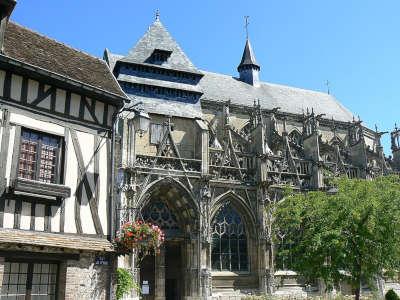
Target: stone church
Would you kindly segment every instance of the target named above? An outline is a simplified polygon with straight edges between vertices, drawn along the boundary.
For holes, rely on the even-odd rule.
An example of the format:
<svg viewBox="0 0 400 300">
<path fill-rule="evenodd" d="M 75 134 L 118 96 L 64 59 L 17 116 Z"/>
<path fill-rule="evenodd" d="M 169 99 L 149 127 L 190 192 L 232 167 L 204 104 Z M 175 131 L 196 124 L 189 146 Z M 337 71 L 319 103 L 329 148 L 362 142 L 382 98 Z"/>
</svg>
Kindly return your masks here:
<svg viewBox="0 0 400 300">
<path fill-rule="evenodd" d="M 126 55 L 115 54 L 105 49 L 104 58 L 124 92 L 132 100 L 127 106 L 137 105 L 150 116 L 148 130 L 136 129 L 128 113 L 120 120 L 119 133 L 121 141 L 117 217 L 120 225 L 128 220 L 139 219 L 159 224 L 166 233 L 166 240 L 160 255 L 147 257 L 141 263 L 135 263 L 135 257 L 120 259 L 119 265 L 132 269 L 139 283 L 149 285 L 149 292 L 143 299 L 240 299 L 242 295 L 270 293 L 318 293 L 318 286 L 305 286 L 298 282 L 296 274 L 274 260 L 274 252 L 280 249 L 271 239 L 271 212 L 266 209 L 267 204 L 279 201 L 283 187 L 289 185 L 300 191 L 329 188 L 327 184 L 332 176 L 346 175 L 352 178 L 367 178 L 398 171 L 400 167 L 399 128 L 391 132 L 393 157 L 386 158 L 380 140 L 384 132 L 368 128 L 336 99 L 329 94 L 260 81 L 259 74 L 261 70 L 249 39 L 245 41 L 242 57 L 238 56 L 237 77 L 198 69 L 190 60 L 162 23 L 158 14 L 153 24 Z"/>
<path fill-rule="evenodd" d="M 391 133 L 392 156 L 386 158 L 379 138 L 386 133 L 368 128 L 331 95 L 260 81 L 259 74 L 261 70 L 249 39 L 245 41 L 242 57 L 238 56 L 237 77 L 197 69 L 160 21 L 159 15 L 144 35 L 126 55 L 115 54 L 106 49 L 102 60 L 10 21 L 10 16 L 16 4 L 16 0 L 0 0 L 0 299 L 75 299 L 90 300 L 115 299 L 115 270 L 117 265 L 130 270 L 142 288 L 143 298 L 148 300 L 241 299 L 244 295 L 277 294 L 317 294 L 321 288 L 317 285 L 305 285 L 285 262 L 274 259 L 284 243 L 276 243 L 272 238 L 273 221 L 271 207 L 282 199 L 282 189 L 289 185 L 296 190 L 329 189 L 329 181 L 333 176 L 346 175 L 352 178 L 372 178 L 379 175 L 400 172 L 400 129 L 396 127 Z M 117 256 L 111 242 L 120 225 L 133 220 L 143 220 L 160 225 L 167 237 L 159 254 L 139 260 L 136 255 Z M 133 290 L 125 299 L 138 299 L 139 295 Z"/>
</svg>

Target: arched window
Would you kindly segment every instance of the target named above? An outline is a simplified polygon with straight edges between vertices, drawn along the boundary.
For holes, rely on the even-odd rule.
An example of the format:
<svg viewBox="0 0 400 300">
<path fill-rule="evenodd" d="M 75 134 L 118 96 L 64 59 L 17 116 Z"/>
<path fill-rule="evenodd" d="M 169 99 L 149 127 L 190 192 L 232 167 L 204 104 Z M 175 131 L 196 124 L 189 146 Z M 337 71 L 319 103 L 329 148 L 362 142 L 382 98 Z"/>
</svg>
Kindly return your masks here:
<svg viewBox="0 0 400 300">
<path fill-rule="evenodd" d="M 289 139 L 293 144 L 297 145 L 301 145 L 302 140 L 302 136 L 301 135 L 297 130 L 293 130 L 289 135 Z"/>
<path fill-rule="evenodd" d="M 247 243 L 245 227 L 241 217 L 231 205 L 227 204 L 219 209 L 212 222 L 212 269 L 220 271 L 224 270 L 233 271 L 248 271 Z"/>
<path fill-rule="evenodd" d="M 179 236 L 181 233 L 179 225 L 176 217 L 173 213 L 164 202 L 157 201 L 152 202 L 142 210 L 142 217 L 145 222 L 147 222 L 158 225 L 164 232 L 167 238 L 170 237 Z"/>
</svg>

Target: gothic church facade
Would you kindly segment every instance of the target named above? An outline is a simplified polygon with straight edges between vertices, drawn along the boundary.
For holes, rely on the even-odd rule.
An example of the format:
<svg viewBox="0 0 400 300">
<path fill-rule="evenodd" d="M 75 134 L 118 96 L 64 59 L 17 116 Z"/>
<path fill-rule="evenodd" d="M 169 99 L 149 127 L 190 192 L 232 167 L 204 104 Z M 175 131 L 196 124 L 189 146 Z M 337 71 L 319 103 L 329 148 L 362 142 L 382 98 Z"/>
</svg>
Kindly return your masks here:
<svg viewBox="0 0 400 300">
<path fill-rule="evenodd" d="M 149 288 L 143 299 L 240 299 L 243 295 L 271 293 L 318 293 L 319 286 L 305 286 L 283 262 L 274 262 L 275 252 L 280 250 L 271 239 L 271 212 L 266 209 L 268 204 L 281 200 L 281 190 L 288 185 L 299 191 L 327 188 L 331 176 L 346 175 L 352 178 L 368 178 L 400 171 L 400 129 L 391 132 L 392 157 L 386 158 L 379 138 L 385 133 L 367 128 L 331 95 L 259 81 L 260 66 L 257 62 L 250 41 L 246 41 L 237 76 L 229 76 L 197 69 L 157 17 L 146 33 L 127 55 L 118 55 L 105 50 L 103 61 L 9 21 L 9 17 L 16 3 L 12 0 L 0 0 L 0 299 L 114 299 L 116 254 L 112 246 L 113 236 L 123 222 L 140 219 L 160 225 L 166 234 L 166 240 L 159 255 L 149 256 L 140 261 L 134 256 L 118 257 L 118 266 L 130 269 L 140 284 Z M 147 131 L 136 120 L 142 116 L 151 122 Z M 132 291 L 130 298 L 138 298 L 136 291 Z"/>
<path fill-rule="evenodd" d="M 139 102 L 151 118 L 149 131 L 137 134 L 129 117 L 123 119 L 120 129 L 122 140 L 120 171 L 124 178 L 120 185 L 119 223 L 136 218 L 159 224 L 166 233 L 166 241 L 160 255 L 147 258 L 139 264 L 135 264 L 135 259 L 120 261 L 120 265 L 131 267 L 140 282 L 151 286 L 146 299 L 235 299 L 247 294 L 260 294 L 272 292 L 276 294 L 318 292 L 318 286 L 306 287 L 296 280 L 296 274 L 286 269 L 285 265 L 274 263 L 274 253 L 278 248 L 271 239 L 271 214 L 266 209 L 267 204 L 280 199 L 282 190 L 287 184 L 300 191 L 329 188 L 326 184 L 332 176 L 346 175 L 352 178 L 368 178 L 399 171 L 399 129 L 392 131 L 393 158 L 386 159 L 379 139 L 383 133 L 369 129 L 331 95 L 323 93 L 264 82 L 259 79 L 260 66 L 257 62 L 249 39 L 247 39 L 236 77 L 200 70 L 189 59 L 161 22 L 158 17 L 127 55 L 116 55 L 105 49 L 104 58 L 124 91 L 134 104 Z"/>
</svg>

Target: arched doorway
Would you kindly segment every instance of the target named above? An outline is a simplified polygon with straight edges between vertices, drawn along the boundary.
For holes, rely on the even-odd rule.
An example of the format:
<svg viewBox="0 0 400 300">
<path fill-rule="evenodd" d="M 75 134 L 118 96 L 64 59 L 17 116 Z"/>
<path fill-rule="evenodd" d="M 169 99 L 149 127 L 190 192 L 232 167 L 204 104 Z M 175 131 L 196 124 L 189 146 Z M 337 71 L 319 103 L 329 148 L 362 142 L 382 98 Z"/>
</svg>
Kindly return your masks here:
<svg viewBox="0 0 400 300">
<path fill-rule="evenodd" d="M 150 287 L 148 295 L 144 295 L 144 299 L 149 300 L 157 299 L 176 300 L 182 299 L 186 296 L 190 296 L 194 291 L 190 287 L 192 283 L 190 269 L 196 264 L 192 257 L 196 255 L 197 248 L 192 246 L 191 235 L 196 223 L 196 213 L 197 209 L 193 200 L 189 193 L 182 184 L 172 179 L 164 179 L 151 184 L 145 193 L 144 201 L 141 206 L 141 218 L 145 221 L 153 224 L 157 224 L 165 233 L 165 241 L 159 254 L 155 256 L 148 256 L 144 258 L 140 265 L 140 272 L 141 282 L 147 281 Z"/>
</svg>

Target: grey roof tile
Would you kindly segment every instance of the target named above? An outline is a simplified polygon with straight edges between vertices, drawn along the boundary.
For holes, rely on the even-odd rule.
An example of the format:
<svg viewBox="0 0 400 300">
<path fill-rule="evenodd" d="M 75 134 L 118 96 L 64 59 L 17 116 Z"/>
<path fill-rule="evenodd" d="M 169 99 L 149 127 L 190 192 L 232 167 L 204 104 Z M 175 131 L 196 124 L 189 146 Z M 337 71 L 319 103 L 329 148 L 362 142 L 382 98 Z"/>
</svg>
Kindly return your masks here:
<svg viewBox="0 0 400 300">
<path fill-rule="evenodd" d="M 301 114 L 308 108 L 313 108 L 317 114 L 326 114 L 325 118 L 333 118 L 339 121 L 352 121 L 354 115 L 336 100 L 333 96 L 325 93 L 307 90 L 281 85 L 262 82 L 258 88 L 241 81 L 237 78 L 231 76 L 203 71 L 204 77 L 199 81 L 204 95 L 200 98 L 215 101 L 226 101 L 230 100 L 233 104 L 248 106 L 252 106 L 255 100 L 260 100 L 260 104 L 263 109 L 272 109 L 276 107 L 281 107 L 282 112 Z"/>
<path fill-rule="evenodd" d="M 239 70 L 242 66 L 251 65 L 255 66 L 259 68 L 260 68 L 256 60 L 255 55 L 250 42 L 249 39 L 247 39 L 240 64 L 239 64 L 238 68 Z"/>
<path fill-rule="evenodd" d="M 155 49 L 170 51 L 172 52 L 166 63 L 163 63 L 162 66 L 189 72 L 197 72 L 196 68 L 162 24 L 159 20 L 156 20 L 149 28 L 145 34 L 129 52 L 128 55 L 123 58 L 122 61 L 137 63 L 145 63 L 146 61 L 151 55 Z"/>
<path fill-rule="evenodd" d="M 158 19 L 157 19 L 126 57 L 116 56 L 113 59 L 141 64 L 145 64 L 146 59 L 153 53 L 154 49 L 160 49 L 167 50 L 172 52 L 167 64 L 160 66 L 166 68 L 177 69 L 204 74 L 197 87 L 203 93 L 201 100 L 220 102 L 230 101 L 235 104 L 251 107 L 255 101 L 259 100 L 263 109 L 272 109 L 280 106 L 282 112 L 297 114 L 301 114 L 308 109 L 313 109 L 318 114 L 325 114 L 325 118 L 333 118 L 338 121 L 352 121 L 354 115 L 331 95 L 324 93 L 281 85 L 261 82 L 259 86 L 252 86 L 232 76 L 197 70 L 170 35 Z M 201 103 L 190 104 L 177 101 L 165 100 L 146 97 L 139 97 L 149 112 L 186 117 L 201 117 Z M 247 40 L 242 59 L 241 65 L 249 64 L 258 66 L 250 42 Z M 152 80 L 152 82 L 141 82 L 165 87 L 166 82 L 161 80 Z"/>
<path fill-rule="evenodd" d="M 187 103 L 176 101 L 166 100 L 148 97 L 144 97 L 135 95 L 129 95 L 128 93 L 128 97 L 136 101 L 143 103 L 142 107 L 146 112 L 151 113 L 164 115 L 188 118 L 202 118 L 202 114 L 201 110 L 200 101 L 194 104 Z"/>
</svg>

